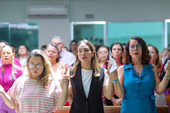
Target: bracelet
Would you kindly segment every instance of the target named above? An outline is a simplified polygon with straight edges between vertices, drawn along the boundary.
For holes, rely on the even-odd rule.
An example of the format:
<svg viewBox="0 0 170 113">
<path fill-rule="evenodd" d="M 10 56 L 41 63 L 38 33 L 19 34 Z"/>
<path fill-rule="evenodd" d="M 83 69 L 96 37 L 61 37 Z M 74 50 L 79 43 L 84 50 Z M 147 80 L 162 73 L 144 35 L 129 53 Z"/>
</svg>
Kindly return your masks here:
<svg viewBox="0 0 170 113">
<path fill-rule="evenodd" d="M 114 80 L 112 80 L 112 83 L 116 83 L 120 81 L 119 80 L 118 78 Z"/>
<path fill-rule="evenodd" d="M 170 80 L 170 77 L 165 75 L 165 78 L 169 80 Z"/>
</svg>

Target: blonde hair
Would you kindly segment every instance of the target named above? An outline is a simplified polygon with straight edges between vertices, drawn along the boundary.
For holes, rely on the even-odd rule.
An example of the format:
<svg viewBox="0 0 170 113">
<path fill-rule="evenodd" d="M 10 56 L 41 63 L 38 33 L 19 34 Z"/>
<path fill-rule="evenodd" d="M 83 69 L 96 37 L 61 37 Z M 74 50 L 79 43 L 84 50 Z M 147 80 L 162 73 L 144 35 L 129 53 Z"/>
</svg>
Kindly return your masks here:
<svg viewBox="0 0 170 113">
<path fill-rule="evenodd" d="M 164 55 L 164 57 L 167 56 L 168 49 L 166 48 L 165 48 L 162 50 L 161 51 L 159 54 L 159 55 L 161 59 Z"/>
<path fill-rule="evenodd" d="M 100 76 L 99 65 L 97 58 L 97 57 L 94 45 L 92 43 L 85 39 L 84 39 L 80 41 L 79 41 L 76 48 L 78 48 L 79 45 L 83 43 L 85 44 L 90 48 L 91 52 L 94 52 L 94 55 L 91 59 L 91 64 L 92 70 L 96 71 L 95 72 L 95 76 Z M 77 68 L 81 62 L 78 57 L 78 55 L 76 55 L 76 59 L 75 62 L 71 71 L 72 71 L 73 75 L 72 77 L 74 77 L 77 70 Z"/>
<path fill-rule="evenodd" d="M 31 74 L 28 64 L 31 57 L 40 57 L 41 58 L 44 65 L 44 69 L 40 76 L 37 78 L 37 82 L 44 88 L 47 88 L 48 84 L 49 83 L 51 79 L 53 79 L 51 67 L 51 65 L 47 57 L 43 51 L 41 50 L 36 49 L 34 50 L 30 53 L 29 53 L 26 64 L 28 75 L 29 76 L 31 77 Z"/>
</svg>

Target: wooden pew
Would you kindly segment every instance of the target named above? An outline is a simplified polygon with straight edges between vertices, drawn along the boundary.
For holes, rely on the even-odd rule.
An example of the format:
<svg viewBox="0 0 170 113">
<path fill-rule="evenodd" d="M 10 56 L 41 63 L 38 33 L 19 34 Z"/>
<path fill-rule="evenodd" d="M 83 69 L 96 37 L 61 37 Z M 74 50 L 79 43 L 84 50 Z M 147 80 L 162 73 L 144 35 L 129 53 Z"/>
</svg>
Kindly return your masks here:
<svg viewBox="0 0 170 113">
<path fill-rule="evenodd" d="M 121 106 L 104 106 L 105 112 L 106 113 L 120 113 L 120 110 Z M 168 106 L 167 105 L 165 106 L 157 106 L 157 109 L 158 113 L 168 113 Z M 65 106 L 62 108 L 57 110 L 55 113 L 69 113 L 70 107 L 71 106 Z"/>
<path fill-rule="evenodd" d="M 170 94 L 165 94 L 166 101 L 167 105 L 169 104 L 170 96 Z"/>
</svg>

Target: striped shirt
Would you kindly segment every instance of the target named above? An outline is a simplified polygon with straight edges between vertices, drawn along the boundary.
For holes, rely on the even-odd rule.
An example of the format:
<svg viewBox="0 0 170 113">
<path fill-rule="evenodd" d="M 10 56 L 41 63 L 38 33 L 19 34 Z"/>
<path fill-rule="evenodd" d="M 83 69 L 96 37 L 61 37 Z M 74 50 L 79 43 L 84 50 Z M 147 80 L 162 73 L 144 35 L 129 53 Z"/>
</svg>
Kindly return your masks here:
<svg viewBox="0 0 170 113">
<path fill-rule="evenodd" d="M 18 78 L 13 85 L 8 93 L 9 95 L 14 101 L 17 105 L 16 110 L 17 113 L 51 113 L 56 111 L 55 102 L 58 98 L 61 93 L 61 87 L 60 87 L 58 82 L 57 81 L 53 79 L 48 85 L 48 88 L 44 88 L 38 84 L 37 85 L 37 80 L 34 80 L 28 77 L 23 75 L 23 76 Z"/>
</svg>

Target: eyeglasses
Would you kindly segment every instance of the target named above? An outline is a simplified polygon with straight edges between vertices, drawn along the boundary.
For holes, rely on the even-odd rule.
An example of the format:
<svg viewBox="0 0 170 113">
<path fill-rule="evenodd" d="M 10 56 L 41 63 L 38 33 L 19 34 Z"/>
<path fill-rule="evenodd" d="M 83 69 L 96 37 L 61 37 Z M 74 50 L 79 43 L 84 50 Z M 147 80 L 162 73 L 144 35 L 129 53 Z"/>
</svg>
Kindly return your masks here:
<svg viewBox="0 0 170 113">
<path fill-rule="evenodd" d="M 64 43 L 55 43 L 58 45 L 62 45 Z"/>
<path fill-rule="evenodd" d="M 35 68 L 40 69 L 44 66 L 42 65 L 38 65 L 40 64 L 35 65 L 28 63 L 29 68 L 34 68 L 37 67 Z"/>
<path fill-rule="evenodd" d="M 132 45 L 128 46 L 131 51 L 135 50 L 136 47 L 137 50 L 141 50 L 142 49 L 142 45 L 140 44 L 135 45 L 137 46 Z"/>
<path fill-rule="evenodd" d="M 45 51 L 50 54 L 50 53 L 55 54 L 58 52 L 52 51 Z"/>
</svg>

